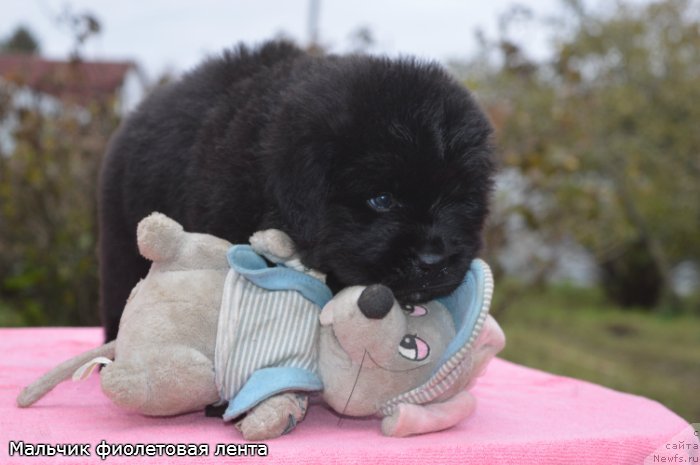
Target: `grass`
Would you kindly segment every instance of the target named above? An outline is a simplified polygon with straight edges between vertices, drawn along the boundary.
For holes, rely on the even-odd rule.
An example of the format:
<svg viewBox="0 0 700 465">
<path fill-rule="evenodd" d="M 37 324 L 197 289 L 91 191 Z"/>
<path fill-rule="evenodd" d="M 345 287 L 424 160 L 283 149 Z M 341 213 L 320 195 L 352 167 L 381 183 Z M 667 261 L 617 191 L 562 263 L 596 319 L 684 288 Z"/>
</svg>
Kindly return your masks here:
<svg viewBox="0 0 700 465">
<path fill-rule="evenodd" d="M 636 394 L 657 400 L 690 422 L 700 422 L 700 322 L 700 318 L 693 315 L 667 316 L 641 311 L 623 310 L 606 303 L 598 291 L 568 287 L 558 287 L 524 295 L 496 317 L 506 333 L 507 346 L 501 356 L 507 360 L 558 374 L 586 380 L 618 390 Z M 497 286 L 495 306 L 499 303 Z"/>
</svg>

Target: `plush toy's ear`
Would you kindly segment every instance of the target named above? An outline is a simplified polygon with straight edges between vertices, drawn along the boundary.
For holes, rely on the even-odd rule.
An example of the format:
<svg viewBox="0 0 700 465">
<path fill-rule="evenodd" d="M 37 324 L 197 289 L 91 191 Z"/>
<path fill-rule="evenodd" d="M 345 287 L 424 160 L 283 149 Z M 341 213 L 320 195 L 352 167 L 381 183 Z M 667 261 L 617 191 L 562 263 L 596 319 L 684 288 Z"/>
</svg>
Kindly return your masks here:
<svg viewBox="0 0 700 465">
<path fill-rule="evenodd" d="M 181 248 L 181 242 L 185 236 L 181 225 L 167 216 L 158 212 L 154 212 L 139 222 L 137 229 L 137 240 L 140 253 L 146 258 L 152 261 L 166 261 L 175 257 Z"/>
<path fill-rule="evenodd" d="M 381 427 L 384 435 L 396 437 L 402 437 L 439 431 L 452 427 L 469 416 L 475 411 L 476 399 L 467 391 L 461 391 L 446 401 L 422 405 L 403 403 L 398 405 L 393 414 L 384 418 Z"/>
</svg>

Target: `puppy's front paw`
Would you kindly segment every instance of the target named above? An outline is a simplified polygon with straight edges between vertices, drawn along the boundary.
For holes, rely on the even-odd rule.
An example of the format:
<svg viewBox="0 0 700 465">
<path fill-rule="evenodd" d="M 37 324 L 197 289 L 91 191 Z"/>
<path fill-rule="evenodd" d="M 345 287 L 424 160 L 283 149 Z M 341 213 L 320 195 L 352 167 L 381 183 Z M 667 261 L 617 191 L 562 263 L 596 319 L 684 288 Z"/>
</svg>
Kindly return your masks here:
<svg viewBox="0 0 700 465">
<path fill-rule="evenodd" d="M 260 403 L 254 408 L 239 422 L 235 426 L 243 435 L 246 440 L 257 441 L 278 437 L 291 431 L 299 421 L 303 420 L 308 406 L 308 395 L 300 393 L 288 392 L 271 397 Z"/>
</svg>

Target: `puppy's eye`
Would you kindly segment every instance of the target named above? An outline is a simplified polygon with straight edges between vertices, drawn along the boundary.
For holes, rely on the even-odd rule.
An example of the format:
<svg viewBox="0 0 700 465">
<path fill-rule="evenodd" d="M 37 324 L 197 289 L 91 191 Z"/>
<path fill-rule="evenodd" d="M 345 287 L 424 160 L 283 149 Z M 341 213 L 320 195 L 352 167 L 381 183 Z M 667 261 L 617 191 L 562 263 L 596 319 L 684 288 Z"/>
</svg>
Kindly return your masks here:
<svg viewBox="0 0 700 465">
<path fill-rule="evenodd" d="M 388 193 L 383 193 L 372 198 L 367 201 L 368 205 L 374 210 L 378 212 L 387 212 L 393 208 L 397 203 L 392 195 Z"/>
</svg>

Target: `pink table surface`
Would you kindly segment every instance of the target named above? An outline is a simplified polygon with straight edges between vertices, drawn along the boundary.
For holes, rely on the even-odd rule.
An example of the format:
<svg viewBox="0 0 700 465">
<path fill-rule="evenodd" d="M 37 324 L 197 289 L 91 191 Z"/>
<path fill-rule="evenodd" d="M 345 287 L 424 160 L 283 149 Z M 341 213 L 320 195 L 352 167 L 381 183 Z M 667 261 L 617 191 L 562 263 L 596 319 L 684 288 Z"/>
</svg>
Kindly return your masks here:
<svg viewBox="0 0 700 465">
<path fill-rule="evenodd" d="M 101 343 L 101 331 L 97 328 L 33 328 L 29 329 L 0 329 L 0 465 L 34 463 L 155 463 L 319 463 L 422 464 L 445 463 L 645 463 L 654 450 L 667 450 L 670 439 L 688 428 L 688 423 L 659 403 L 637 396 L 618 392 L 586 382 L 550 374 L 496 359 L 472 391 L 478 400 L 476 414 L 449 431 L 402 439 L 382 437 L 377 419 L 342 419 L 320 404 L 312 405 L 305 420 L 291 434 L 267 442 L 268 456 L 214 456 L 216 444 L 245 444 L 238 432 L 217 418 L 207 418 L 201 413 L 165 418 L 149 418 L 123 411 L 112 404 L 101 393 L 97 373 L 85 381 L 63 383 L 33 407 L 24 410 L 15 406 L 15 399 L 21 388 L 61 361 Z M 159 456 L 143 457 L 109 456 L 104 461 L 95 454 L 95 446 L 103 440 L 111 444 L 209 444 L 209 455 L 196 457 Z M 57 456 L 49 457 L 10 456 L 10 440 L 27 444 L 90 444 L 90 457 Z"/>
</svg>

